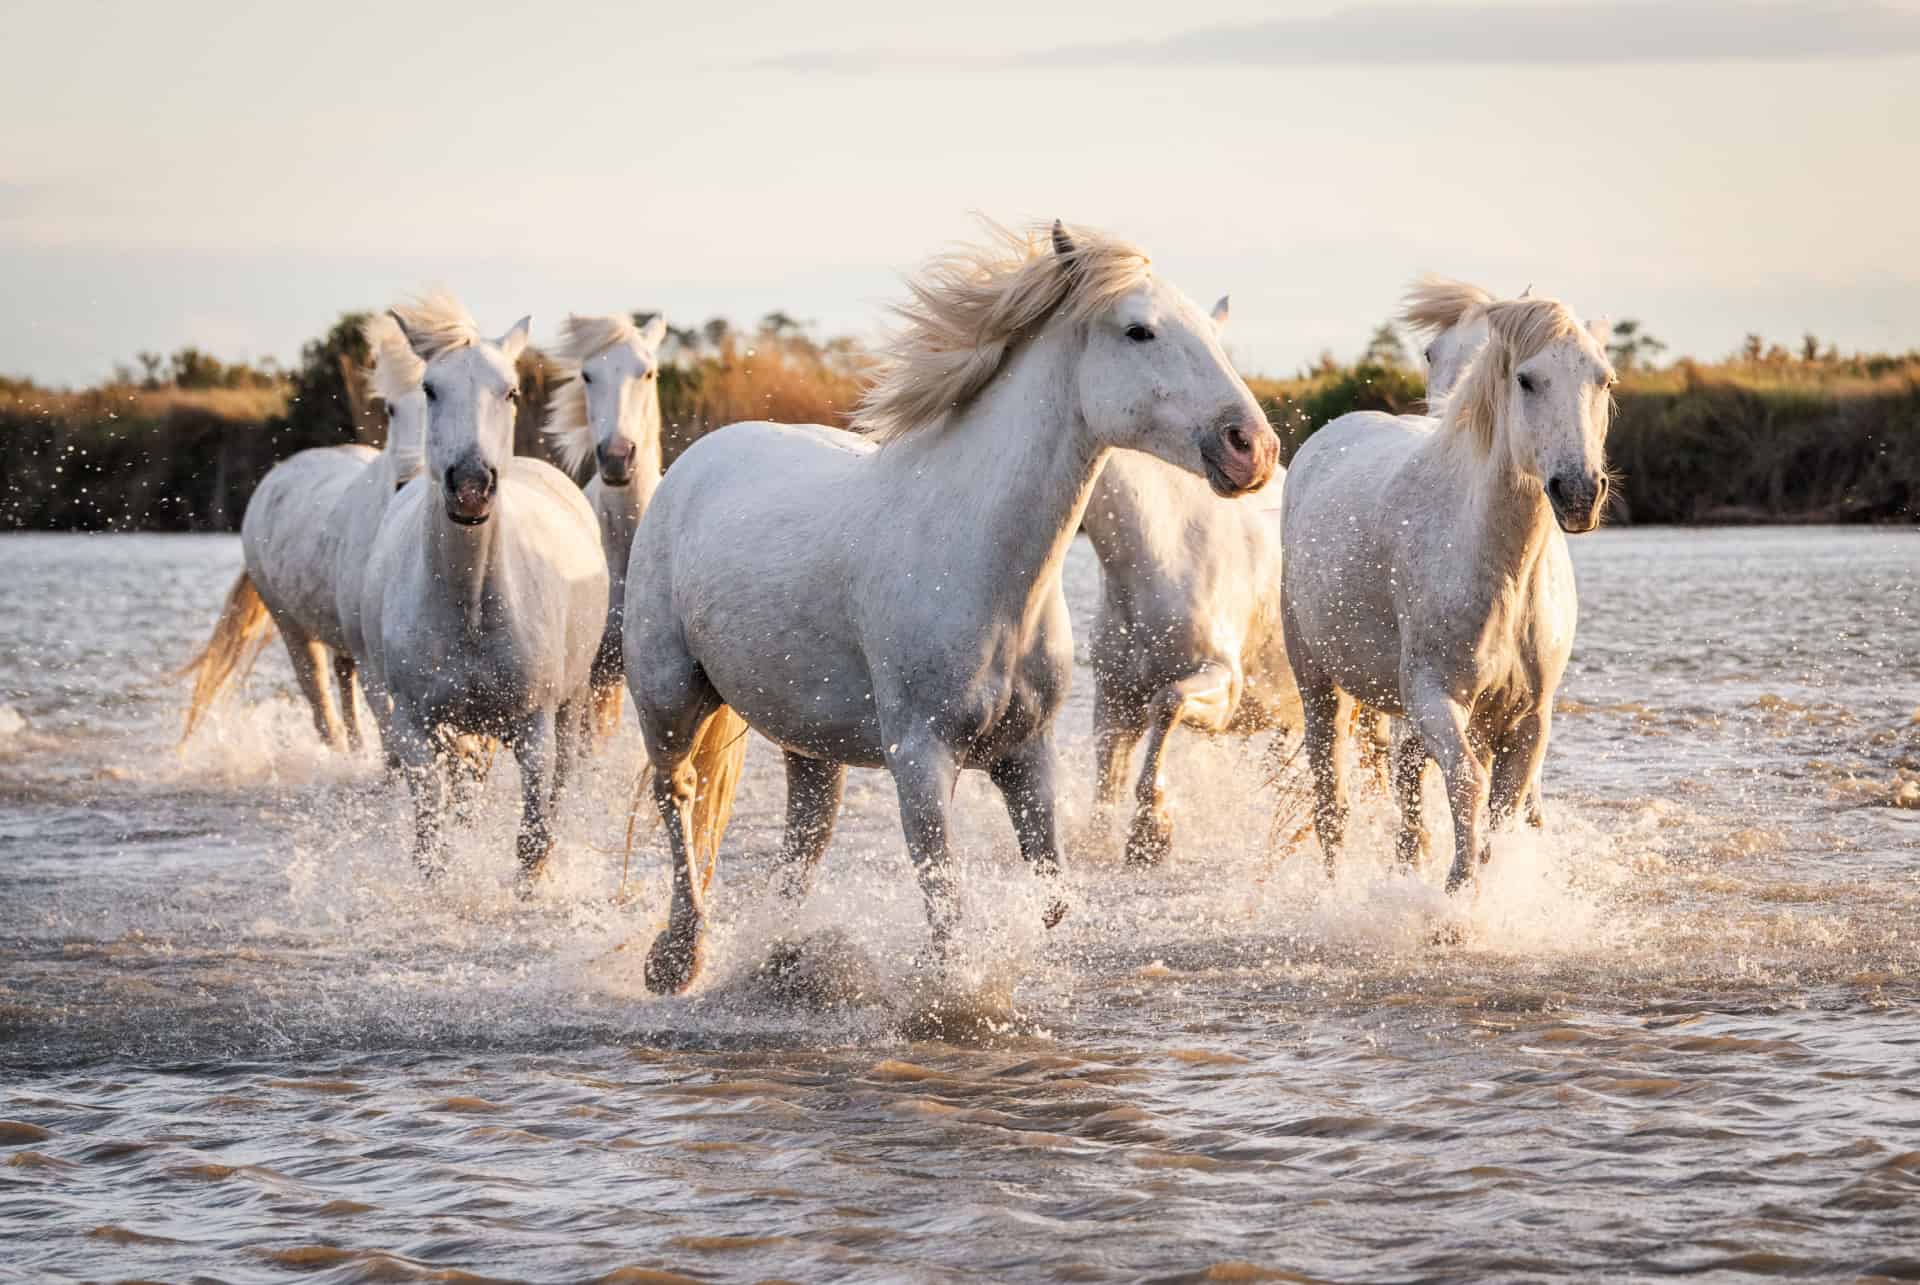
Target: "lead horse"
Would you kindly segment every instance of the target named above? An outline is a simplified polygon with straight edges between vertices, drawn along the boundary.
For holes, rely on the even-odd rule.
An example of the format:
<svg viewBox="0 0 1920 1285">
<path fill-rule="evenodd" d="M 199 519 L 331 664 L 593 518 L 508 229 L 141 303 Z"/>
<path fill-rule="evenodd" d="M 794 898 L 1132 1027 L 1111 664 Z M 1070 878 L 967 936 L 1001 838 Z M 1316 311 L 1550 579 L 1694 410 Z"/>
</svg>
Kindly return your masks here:
<svg viewBox="0 0 1920 1285">
<path fill-rule="evenodd" d="M 1347 811 L 1340 729 L 1344 704 L 1355 698 L 1403 720 L 1396 730 L 1394 785 L 1402 816 L 1398 856 L 1411 864 L 1420 853 L 1419 776 L 1427 756 L 1441 767 L 1453 816 L 1455 852 L 1446 887 L 1457 892 L 1488 857 L 1487 834 L 1536 802 L 1556 690 L 1569 658 L 1578 611 L 1564 535 L 1597 527 L 1608 490 L 1603 453 L 1615 374 L 1597 337 L 1557 301 L 1524 299 L 1483 305 L 1488 336 L 1434 421 L 1366 412 L 1345 416 L 1317 432 L 1294 458 L 1283 503 L 1282 607 L 1288 650 L 1300 688 L 1310 766 L 1315 779 L 1315 825 L 1330 873 L 1343 842 Z"/>
<path fill-rule="evenodd" d="M 628 573 L 624 634 L 626 668 L 671 849 L 672 914 L 647 955 L 645 979 L 653 991 L 683 991 L 699 974 L 707 928 L 705 892 L 695 861 L 716 855 L 750 725 L 784 750 L 788 790 L 781 891 L 803 898 L 834 826 L 847 765 L 890 769 L 937 951 L 946 949 L 957 915 L 949 856 L 948 811 L 959 771 L 984 769 L 1006 800 L 1024 859 L 1042 875 L 1058 872 L 1052 723 L 1069 682 L 1073 646 L 1060 572 L 1097 474 L 1113 448 L 1141 449 L 1202 477 L 1222 496 L 1258 489 L 1275 469 L 1279 442 L 1219 346 L 1212 323 L 1126 242 L 1060 226 L 937 257 L 909 286 L 912 298 L 857 417 L 865 436 L 822 426 L 735 424 L 696 442 L 666 475 L 636 533 Z"/>
<path fill-rule="evenodd" d="M 388 505 L 364 576 L 362 622 L 372 680 L 390 697 L 389 750 L 404 771 L 416 804 L 415 861 L 431 876 L 442 862 L 441 822 L 450 784 L 448 752 L 457 736 L 494 736 L 510 747 L 520 767 L 524 805 L 516 843 L 522 891 L 552 851 L 552 811 L 579 747 L 592 663 L 606 620 L 607 575 L 593 513 L 573 480 L 543 461 L 512 455 L 514 412 L 520 395 L 515 360 L 527 343 L 526 318 L 497 340 L 484 339 L 462 307 L 449 296 L 432 295 L 393 314 L 425 368 L 420 387 L 428 405 L 424 470 Z"/>
<path fill-rule="evenodd" d="M 1094 679 L 1095 800 L 1102 813 L 1110 813 L 1121 798 L 1132 752 L 1144 733 L 1146 744 L 1126 846 L 1129 864 L 1156 864 L 1170 851 L 1172 835 L 1162 764 L 1168 736 L 1180 724 L 1208 733 L 1254 734 L 1298 725 L 1298 701 L 1285 651 L 1279 608 L 1281 546 L 1278 514 L 1284 469 L 1258 493 L 1224 501 L 1192 473 L 1138 452 L 1114 452 L 1100 475 L 1082 522 L 1102 568 L 1102 602 L 1090 653 Z M 1222 297 L 1211 315 L 1217 329 L 1225 329 L 1229 301 Z"/>
</svg>

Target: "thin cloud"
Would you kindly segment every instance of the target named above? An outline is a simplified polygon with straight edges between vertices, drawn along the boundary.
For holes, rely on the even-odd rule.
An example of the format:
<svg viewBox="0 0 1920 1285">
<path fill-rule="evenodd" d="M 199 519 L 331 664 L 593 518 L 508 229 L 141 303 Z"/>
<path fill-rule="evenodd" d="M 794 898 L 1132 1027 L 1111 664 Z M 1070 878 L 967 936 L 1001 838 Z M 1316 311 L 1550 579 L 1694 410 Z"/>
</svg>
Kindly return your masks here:
<svg viewBox="0 0 1920 1285">
<path fill-rule="evenodd" d="M 1738 0 L 1680 0 L 1670 3 L 1609 4 L 1589 2 L 1529 7 L 1466 3 L 1360 5 L 1320 15 L 1196 29 L 1158 39 L 1074 44 L 1002 55 L 972 56 L 906 51 L 822 51 L 770 59 L 759 65 L 795 70 L 884 71 L 924 67 L 1072 69 L 1135 67 L 1259 67 L 1349 65 L 1549 65 L 1570 66 L 1751 61 L 1794 62 L 1875 59 L 1920 55 L 1920 10 L 1869 0 L 1786 0 L 1780 3 L 1743 3 Z"/>
</svg>

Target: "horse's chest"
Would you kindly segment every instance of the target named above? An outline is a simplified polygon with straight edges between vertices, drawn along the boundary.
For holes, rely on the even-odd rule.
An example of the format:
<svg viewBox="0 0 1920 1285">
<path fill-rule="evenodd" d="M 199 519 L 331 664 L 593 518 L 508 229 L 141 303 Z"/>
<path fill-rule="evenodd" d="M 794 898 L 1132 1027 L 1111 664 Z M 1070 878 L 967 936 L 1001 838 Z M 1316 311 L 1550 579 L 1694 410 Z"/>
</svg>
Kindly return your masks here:
<svg viewBox="0 0 1920 1285">
<path fill-rule="evenodd" d="M 953 740 L 971 749 L 966 756 L 971 763 L 988 764 L 1045 730 L 1063 702 L 1071 679 L 1071 635 L 1045 626 L 1027 639 L 1009 639 L 992 663 L 961 686 L 961 696 L 954 704 Z"/>
</svg>

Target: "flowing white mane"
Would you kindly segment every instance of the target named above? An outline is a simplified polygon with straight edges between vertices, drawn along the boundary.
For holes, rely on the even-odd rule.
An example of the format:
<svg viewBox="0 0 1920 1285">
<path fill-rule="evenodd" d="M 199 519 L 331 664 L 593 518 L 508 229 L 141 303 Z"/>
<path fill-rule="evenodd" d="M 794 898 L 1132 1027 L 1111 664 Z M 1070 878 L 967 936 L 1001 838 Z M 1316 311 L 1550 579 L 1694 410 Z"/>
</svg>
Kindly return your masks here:
<svg viewBox="0 0 1920 1285">
<path fill-rule="evenodd" d="M 548 411 L 542 430 L 565 471 L 575 475 L 593 454 L 596 444 L 589 421 L 585 385 L 578 375 L 581 364 L 617 344 L 641 340 L 641 331 L 630 317 L 618 314 L 585 316 L 569 314 L 562 324 L 559 346 L 550 358 L 554 376 L 562 381 L 549 397 Z"/>
<path fill-rule="evenodd" d="M 1075 322 L 1085 319 L 1149 277 L 1150 261 L 1144 251 L 1118 239 L 1086 229 L 1071 230 L 1072 250 L 1062 255 L 1051 248 L 1048 227 L 1036 226 L 1023 235 L 989 222 L 992 241 L 988 245 L 964 246 L 935 258 L 906 283 L 913 300 L 891 309 L 905 325 L 882 346 L 877 372 L 856 413 L 854 426 L 883 442 L 937 428 L 990 384 L 1014 345 L 1054 315 Z"/>
<path fill-rule="evenodd" d="M 1489 303 L 1485 308 L 1490 337 L 1446 401 L 1441 430 L 1466 433 L 1482 452 L 1492 450 L 1505 387 L 1516 367 L 1540 353 L 1547 345 L 1573 335 L 1592 341 L 1590 330 L 1561 302 L 1544 298 L 1526 298 Z"/>
<path fill-rule="evenodd" d="M 411 346 L 422 359 L 429 362 L 447 352 L 469 347 L 483 340 L 477 325 L 464 306 L 452 293 L 443 289 L 435 289 L 406 303 L 397 305 L 390 311 L 404 329 Z"/>
<path fill-rule="evenodd" d="M 387 312 L 373 315 L 362 327 L 362 335 L 370 354 L 372 365 L 366 376 L 367 388 L 390 405 L 419 387 L 424 377 L 426 364 L 412 349 L 398 323 Z"/>
<path fill-rule="evenodd" d="M 1406 294 L 1401 319 L 1417 330 L 1430 335 L 1442 333 L 1493 302 L 1492 296 L 1481 287 L 1446 277 L 1430 274 L 1418 278 Z"/>
</svg>

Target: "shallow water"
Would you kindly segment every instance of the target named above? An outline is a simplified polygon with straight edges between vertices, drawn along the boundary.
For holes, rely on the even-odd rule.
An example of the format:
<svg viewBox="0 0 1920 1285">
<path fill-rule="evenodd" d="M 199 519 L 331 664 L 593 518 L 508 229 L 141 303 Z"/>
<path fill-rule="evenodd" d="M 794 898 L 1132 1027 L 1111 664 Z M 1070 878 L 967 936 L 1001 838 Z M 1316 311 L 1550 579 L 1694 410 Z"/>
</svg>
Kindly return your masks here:
<svg viewBox="0 0 1920 1285">
<path fill-rule="evenodd" d="M 1062 731 L 1074 914 L 1051 934 L 985 781 L 963 783 L 958 822 L 970 933 L 955 979 L 931 988 L 915 968 L 925 935 L 886 777 L 857 772 L 818 889 L 795 921 L 762 888 L 783 802 L 776 756 L 756 745 L 718 884 L 721 925 L 704 982 L 684 1000 L 648 997 L 638 957 L 666 910 L 659 833 L 642 823 L 623 884 L 633 722 L 573 801 L 553 876 L 529 904 L 509 890 L 515 773 L 504 759 L 461 837 L 446 885 L 424 891 L 406 859 L 406 806 L 365 757 L 332 758 L 316 746 L 277 648 L 208 732 L 176 754 L 182 687 L 167 676 L 202 637 L 239 562 L 231 538 L 5 537 L 0 546 L 0 1270 L 5 1279 L 715 1279 L 1413 1279 L 1675 1274 L 1920 1276 L 1920 812 L 1889 806 L 1902 782 L 1920 778 L 1920 543 L 1911 531 L 1627 529 L 1574 541 L 1584 619 L 1547 770 L 1548 833 L 1504 839 L 1475 904 L 1449 907 L 1438 861 L 1418 879 L 1394 872 L 1385 799 L 1362 790 L 1354 853 L 1330 886 L 1312 849 L 1269 845 L 1276 813 L 1255 748 L 1181 738 L 1171 760 L 1177 851 L 1161 871 L 1123 870 L 1118 840 L 1088 827 L 1090 679 L 1080 673 Z M 800 999 L 759 974 L 775 938 L 799 929 L 824 989 Z M 1084 544 L 1072 553 L 1068 589 L 1085 638 L 1098 573 Z"/>
</svg>

